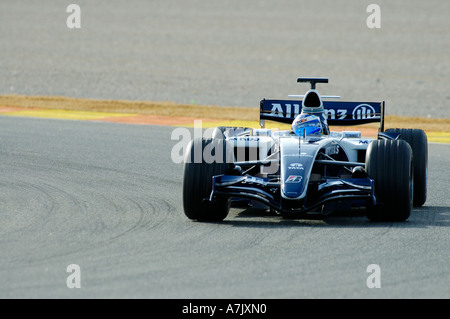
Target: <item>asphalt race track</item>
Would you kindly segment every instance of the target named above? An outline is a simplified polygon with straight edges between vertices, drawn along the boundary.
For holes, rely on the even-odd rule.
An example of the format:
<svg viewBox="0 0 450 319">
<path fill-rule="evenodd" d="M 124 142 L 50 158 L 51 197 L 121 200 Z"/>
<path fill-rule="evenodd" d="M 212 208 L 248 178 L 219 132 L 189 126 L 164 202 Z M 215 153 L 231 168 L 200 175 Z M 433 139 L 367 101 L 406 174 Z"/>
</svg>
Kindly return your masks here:
<svg viewBox="0 0 450 319">
<path fill-rule="evenodd" d="M 167 127 L 59 120 L 0 117 L 0 156 L 0 240 L 1 252 L 0 275 L 0 298 L 424 298 L 449 298 L 449 245 L 450 201 L 448 195 L 448 172 L 441 169 L 448 164 L 450 148 L 443 144 L 429 144 L 429 197 L 424 207 L 414 210 L 409 220 L 402 223 L 370 223 L 364 215 L 330 217 L 324 220 L 286 220 L 266 213 L 261 216 L 252 210 L 234 209 L 223 223 L 202 223 L 190 221 L 184 216 L 181 199 L 182 165 L 171 161 L 171 149 L 178 141 L 171 141 L 172 128 Z M 372 264 L 380 265 L 381 288 L 367 288 L 367 267 Z M 73 263 L 80 267 L 81 288 L 68 289 L 66 281 L 71 273 L 66 268 Z"/>
<path fill-rule="evenodd" d="M 296 83 L 297 76 L 317 76 L 330 78 L 329 84 L 318 85 L 319 92 L 325 95 L 340 95 L 343 100 L 364 101 L 386 101 L 388 115 L 450 118 L 450 95 L 448 91 L 450 84 L 450 43 L 448 39 L 450 2 L 441 0 L 366 1 L 354 0 L 322 0 L 310 1 L 288 0 L 189 0 L 130 0 L 79 0 L 72 2 L 49 0 L 1 0 L 0 6 L 0 94 L 57 95 L 82 98 L 169 101 L 207 105 L 258 107 L 261 98 L 284 98 L 291 94 L 304 94 L 309 85 Z M 69 15 L 65 10 L 69 3 L 77 3 L 81 9 L 81 29 L 69 29 L 65 23 Z M 381 27 L 372 29 L 367 26 L 369 15 L 367 8 L 373 2 L 380 6 Z"/>
</svg>

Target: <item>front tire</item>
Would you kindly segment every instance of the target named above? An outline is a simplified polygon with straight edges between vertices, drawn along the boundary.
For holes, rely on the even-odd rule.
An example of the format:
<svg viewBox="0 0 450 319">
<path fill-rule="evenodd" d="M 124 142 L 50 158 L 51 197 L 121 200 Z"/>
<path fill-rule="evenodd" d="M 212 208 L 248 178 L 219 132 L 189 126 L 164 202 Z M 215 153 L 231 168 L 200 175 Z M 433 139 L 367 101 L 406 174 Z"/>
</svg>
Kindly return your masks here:
<svg viewBox="0 0 450 319">
<path fill-rule="evenodd" d="M 413 203 L 413 175 L 412 150 L 409 144 L 403 140 L 375 140 L 369 145 L 366 155 L 366 170 L 369 178 L 374 180 L 375 195 L 377 203 L 373 206 L 369 207 L 367 211 L 367 217 L 373 221 L 404 221 L 409 218 Z"/>
<path fill-rule="evenodd" d="M 222 221 L 228 214 L 230 207 L 230 198 L 218 197 L 211 201 L 208 200 L 212 190 L 212 177 L 218 175 L 226 174 L 232 168 L 233 155 L 231 147 L 227 147 L 227 141 L 223 140 L 198 138 L 191 141 L 187 149 L 184 166 L 183 187 L 183 199 L 184 213 L 189 219 L 201 221 Z M 212 156 L 209 159 L 206 155 Z"/>
</svg>

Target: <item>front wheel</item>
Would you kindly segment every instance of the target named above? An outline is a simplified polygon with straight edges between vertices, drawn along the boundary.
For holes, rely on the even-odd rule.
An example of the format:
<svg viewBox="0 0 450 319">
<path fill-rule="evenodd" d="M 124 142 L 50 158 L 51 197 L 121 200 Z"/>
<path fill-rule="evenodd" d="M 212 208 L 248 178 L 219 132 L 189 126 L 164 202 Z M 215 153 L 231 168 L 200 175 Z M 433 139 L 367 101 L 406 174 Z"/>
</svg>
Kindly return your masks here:
<svg viewBox="0 0 450 319">
<path fill-rule="evenodd" d="M 413 175 L 412 150 L 409 144 L 403 140 L 376 140 L 371 142 L 367 150 L 366 157 L 366 169 L 368 177 L 374 180 L 374 184 L 376 201 L 375 205 L 368 208 L 367 217 L 373 221 L 404 221 L 409 218 L 413 203 Z"/>
<path fill-rule="evenodd" d="M 199 138 L 191 141 L 187 149 L 184 166 L 183 187 L 183 204 L 185 214 L 189 219 L 201 221 L 222 221 L 228 214 L 230 207 L 230 199 L 222 197 L 215 198 L 214 201 L 208 201 L 212 191 L 212 177 L 218 175 L 226 174 L 232 168 L 233 156 L 231 147 L 227 147 L 227 140 L 220 140 Z"/>
</svg>

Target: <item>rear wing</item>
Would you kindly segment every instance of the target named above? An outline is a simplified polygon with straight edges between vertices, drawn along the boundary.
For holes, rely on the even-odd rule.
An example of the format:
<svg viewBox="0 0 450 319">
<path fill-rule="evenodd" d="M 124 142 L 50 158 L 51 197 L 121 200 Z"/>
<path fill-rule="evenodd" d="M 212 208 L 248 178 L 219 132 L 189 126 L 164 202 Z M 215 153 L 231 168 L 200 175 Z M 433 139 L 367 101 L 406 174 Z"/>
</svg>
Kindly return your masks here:
<svg viewBox="0 0 450 319">
<path fill-rule="evenodd" d="M 385 102 L 356 102 L 334 101 L 323 101 L 323 107 L 324 107 L 328 125 L 333 126 L 349 126 L 358 125 L 376 122 L 380 122 L 380 132 L 384 132 L 384 118 Z M 282 123 L 291 124 L 295 118 L 301 111 L 302 101 L 286 100 L 269 100 L 263 99 L 260 103 L 260 119 L 261 127 L 264 127 L 264 121 L 268 120 Z"/>
</svg>

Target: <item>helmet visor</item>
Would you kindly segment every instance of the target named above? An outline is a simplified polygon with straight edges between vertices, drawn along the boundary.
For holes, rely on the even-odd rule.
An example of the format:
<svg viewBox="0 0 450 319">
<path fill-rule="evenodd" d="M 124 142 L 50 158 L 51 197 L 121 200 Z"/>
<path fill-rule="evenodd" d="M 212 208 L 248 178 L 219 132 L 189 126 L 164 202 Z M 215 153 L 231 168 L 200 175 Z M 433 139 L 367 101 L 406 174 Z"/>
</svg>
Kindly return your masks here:
<svg viewBox="0 0 450 319">
<path fill-rule="evenodd" d="M 320 132 L 320 127 L 314 126 L 304 126 L 302 127 L 298 127 L 294 129 L 295 134 L 299 136 L 314 134 Z"/>
</svg>

